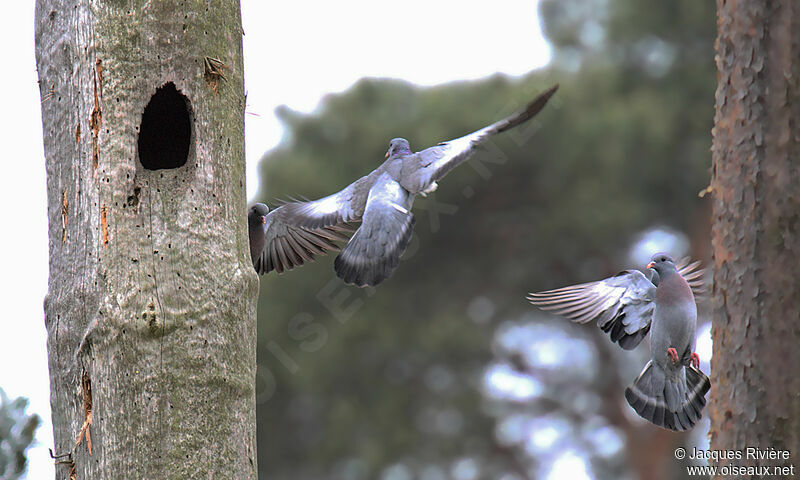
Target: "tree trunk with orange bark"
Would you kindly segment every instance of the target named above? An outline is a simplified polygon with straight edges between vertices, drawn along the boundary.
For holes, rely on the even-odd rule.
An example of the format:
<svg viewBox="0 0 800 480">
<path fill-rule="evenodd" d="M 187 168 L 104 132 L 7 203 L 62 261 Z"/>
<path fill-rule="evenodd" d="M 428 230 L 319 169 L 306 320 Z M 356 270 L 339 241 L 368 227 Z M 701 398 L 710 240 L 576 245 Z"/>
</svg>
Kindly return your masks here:
<svg viewBox="0 0 800 480">
<path fill-rule="evenodd" d="M 717 64 L 719 72 L 713 140 L 713 167 L 711 187 L 714 196 L 713 255 L 714 260 L 712 389 L 710 406 L 712 450 L 740 450 L 744 458 L 721 461 L 719 465 L 760 466 L 796 465 L 800 449 L 800 305 L 800 139 L 800 4 L 794 0 L 718 0 Z M 790 451 L 789 460 L 748 458 L 746 447 L 771 448 Z"/>
</svg>

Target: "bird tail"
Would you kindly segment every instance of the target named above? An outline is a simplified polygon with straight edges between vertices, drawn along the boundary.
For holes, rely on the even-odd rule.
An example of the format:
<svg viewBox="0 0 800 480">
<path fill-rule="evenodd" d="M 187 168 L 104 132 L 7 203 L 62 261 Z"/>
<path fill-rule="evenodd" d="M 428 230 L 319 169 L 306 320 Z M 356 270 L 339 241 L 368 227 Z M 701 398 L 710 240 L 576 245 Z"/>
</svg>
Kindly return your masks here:
<svg viewBox="0 0 800 480">
<path fill-rule="evenodd" d="M 643 418 L 658 426 L 671 430 L 682 431 L 691 429 L 701 417 L 701 412 L 705 405 L 705 395 L 710 387 L 710 382 L 707 376 L 700 371 L 691 366 L 687 366 L 670 375 L 651 360 L 647 364 L 637 379 L 625 391 L 625 397 L 630 406 Z"/>
<path fill-rule="evenodd" d="M 392 212 L 395 216 L 390 219 L 379 219 L 372 221 L 365 221 L 336 258 L 334 262 L 334 269 L 337 274 L 345 283 L 355 285 L 360 287 L 377 285 L 389 277 L 397 267 L 401 256 L 405 251 L 412 235 L 416 217 L 411 213 Z"/>
</svg>

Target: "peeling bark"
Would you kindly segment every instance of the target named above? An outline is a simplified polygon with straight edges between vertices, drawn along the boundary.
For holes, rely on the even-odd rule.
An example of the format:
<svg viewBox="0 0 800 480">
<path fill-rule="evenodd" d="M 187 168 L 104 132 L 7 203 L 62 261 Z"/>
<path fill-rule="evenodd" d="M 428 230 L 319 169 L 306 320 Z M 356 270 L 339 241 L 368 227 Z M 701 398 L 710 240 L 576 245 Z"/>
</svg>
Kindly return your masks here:
<svg viewBox="0 0 800 480">
<path fill-rule="evenodd" d="M 800 4 L 795 0 L 718 0 L 718 30 L 716 62 L 719 70 L 713 145 L 712 191 L 714 196 L 713 255 L 714 261 L 712 390 L 710 408 L 712 449 L 740 449 L 759 446 L 791 451 L 790 463 L 796 464 L 800 450 L 800 235 L 800 37 Z M 781 465 L 781 461 L 745 459 L 719 462 L 740 465 Z"/>
<path fill-rule="evenodd" d="M 240 10 L 237 1 L 202 2 L 133 0 L 129 2 L 38 0 L 36 7 L 36 56 L 40 82 L 47 178 L 50 264 L 49 290 L 45 301 L 55 452 L 60 458 L 56 478 L 256 478 L 255 414 L 255 364 L 257 278 L 250 263 L 245 221 L 244 106 Z M 158 88 L 170 82 L 188 100 L 191 131 L 186 164 L 175 169 L 147 170 L 140 162 L 137 142 L 143 111 Z M 226 65 L 225 76 L 213 90 L 206 84 L 204 58 L 215 57 Z"/>
</svg>

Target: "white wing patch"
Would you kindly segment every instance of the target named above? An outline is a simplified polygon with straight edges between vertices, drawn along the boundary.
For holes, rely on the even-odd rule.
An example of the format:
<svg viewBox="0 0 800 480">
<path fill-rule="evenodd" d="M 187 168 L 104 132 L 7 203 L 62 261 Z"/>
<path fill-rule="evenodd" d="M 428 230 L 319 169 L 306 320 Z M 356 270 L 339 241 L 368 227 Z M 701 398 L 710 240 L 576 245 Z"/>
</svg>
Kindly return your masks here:
<svg viewBox="0 0 800 480">
<path fill-rule="evenodd" d="M 307 209 L 308 213 L 316 215 L 329 215 L 339 211 L 340 204 L 337 193 L 309 203 Z"/>
<path fill-rule="evenodd" d="M 352 197 L 352 184 L 341 191 L 314 201 L 304 202 L 299 209 L 301 213 L 310 217 L 322 219 L 333 217 L 338 217 L 341 221 L 346 222 L 352 221 L 355 216 L 350 201 Z"/>
<path fill-rule="evenodd" d="M 409 211 L 405 208 L 395 203 L 391 203 L 391 206 L 397 210 L 398 211 L 406 215 L 409 214 Z"/>
</svg>

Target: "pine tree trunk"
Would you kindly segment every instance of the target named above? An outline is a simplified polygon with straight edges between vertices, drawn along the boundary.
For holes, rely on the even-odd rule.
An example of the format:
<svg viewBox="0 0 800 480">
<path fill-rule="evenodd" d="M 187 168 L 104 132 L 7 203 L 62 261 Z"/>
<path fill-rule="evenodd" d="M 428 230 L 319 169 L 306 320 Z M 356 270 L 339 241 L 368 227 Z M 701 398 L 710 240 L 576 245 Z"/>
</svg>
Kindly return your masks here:
<svg viewBox="0 0 800 480">
<path fill-rule="evenodd" d="M 713 162 L 714 222 L 712 235 L 714 264 L 713 309 L 713 346 L 711 408 L 711 448 L 743 450 L 745 458 L 719 464 L 758 465 L 796 464 L 800 449 L 800 251 L 800 73 L 800 4 L 795 0 L 718 0 L 717 64 L 719 72 L 713 140 Z M 774 448 L 791 451 L 790 461 L 747 459 L 745 447 Z"/>
<path fill-rule="evenodd" d="M 58 478 L 97 478 L 256 478 L 255 413 L 255 363 L 257 278 L 250 264 L 247 240 L 243 124 L 244 106 L 240 9 L 238 1 L 89 1 L 38 0 L 36 11 L 36 56 L 40 82 L 47 176 L 50 266 L 49 289 L 45 302 L 53 420 Z"/>
</svg>

